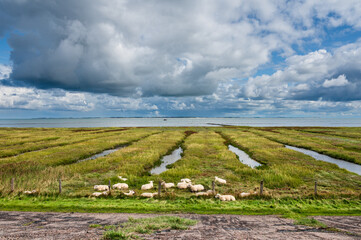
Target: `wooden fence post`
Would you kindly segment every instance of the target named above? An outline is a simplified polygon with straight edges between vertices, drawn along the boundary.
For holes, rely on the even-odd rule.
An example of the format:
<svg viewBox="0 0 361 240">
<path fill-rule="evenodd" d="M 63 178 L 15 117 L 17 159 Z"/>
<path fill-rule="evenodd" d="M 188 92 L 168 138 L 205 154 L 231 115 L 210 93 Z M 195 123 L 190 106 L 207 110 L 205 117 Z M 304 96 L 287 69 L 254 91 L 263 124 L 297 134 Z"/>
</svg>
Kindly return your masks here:
<svg viewBox="0 0 361 240">
<path fill-rule="evenodd" d="M 161 195 L 161 183 L 162 183 L 159 179 L 158 184 L 158 197 L 162 196 Z"/>
<path fill-rule="evenodd" d="M 108 188 L 110 192 L 111 189 L 111 180 L 109 180 L 108 183 Z"/>
<path fill-rule="evenodd" d="M 317 179 L 315 182 L 314 190 L 314 194 L 317 195 Z"/>
<path fill-rule="evenodd" d="M 59 178 L 59 194 L 63 193 L 62 192 L 62 185 L 61 178 Z"/>
<path fill-rule="evenodd" d="M 11 180 L 11 192 L 15 191 L 14 190 L 14 183 L 15 179 L 13 177 Z"/>
<path fill-rule="evenodd" d="M 212 181 L 212 191 L 214 195 L 215 193 L 215 181 Z"/>
<path fill-rule="evenodd" d="M 260 195 L 263 195 L 263 187 L 264 183 L 263 179 L 260 183 Z"/>
</svg>

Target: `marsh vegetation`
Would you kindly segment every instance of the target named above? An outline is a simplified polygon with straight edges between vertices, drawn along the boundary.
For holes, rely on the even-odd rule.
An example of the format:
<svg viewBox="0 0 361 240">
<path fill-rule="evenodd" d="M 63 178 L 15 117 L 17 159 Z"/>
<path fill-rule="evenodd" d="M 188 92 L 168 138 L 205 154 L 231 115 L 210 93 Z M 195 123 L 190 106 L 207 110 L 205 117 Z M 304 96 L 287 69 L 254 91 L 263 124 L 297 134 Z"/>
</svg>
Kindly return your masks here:
<svg viewBox="0 0 361 240">
<path fill-rule="evenodd" d="M 239 127 L 153 127 L 149 128 L 84 128 L 44 129 L 40 128 L 22 129 L 0 128 L 0 209 L 21 209 L 31 205 L 36 209 L 37 204 L 29 199 L 48 200 L 48 207 L 54 210 L 56 203 L 69 204 L 69 209 L 87 209 L 91 211 L 103 211 L 92 204 L 97 203 L 104 207 L 108 200 L 107 210 L 116 202 L 114 209 L 132 211 L 179 211 L 217 212 L 220 202 L 214 199 L 214 195 L 199 197 L 187 190 L 174 188 L 162 189 L 161 198 L 143 200 L 140 196 L 142 185 L 151 181 L 179 182 L 183 178 L 190 178 L 194 184 L 202 184 L 206 191 L 212 189 L 212 182 L 216 176 L 227 180 L 227 184 L 216 184 L 215 189 L 217 193 L 234 195 L 241 202 L 223 203 L 230 213 L 242 210 L 249 213 L 256 209 L 243 204 L 275 204 L 279 210 L 283 199 L 301 202 L 301 210 L 305 200 L 312 201 L 320 200 L 342 206 L 346 200 L 349 205 L 345 204 L 344 210 L 355 214 L 359 209 L 353 205 L 360 205 L 361 190 L 361 176 L 341 168 L 334 164 L 317 160 L 305 154 L 286 148 L 284 144 L 301 147 L 361 165 L 361 128 L 261 128 Z M 92 198 L 93 186 L 99 184 L 109 185 L 119 182 L 118 175 L 127 178 L 126 182 L 135 193 L 132 197 L 123 195 L 125 191 L 112 189 L 109 194 L 101 199 Z M 167 170 L 152 176 L 149 171 L 160 164 L 163 157 L 172 153 L 179 148 L 183 149 L 182 158 L 167 166 Z M 241 162 L 235 154 L 229 150 L 229 144 L 239 149 L 262 165 L 255 168 Z M 80 161 L 110 149 L 115 149 L 120 146 L 125 146 L 106 155 L 84 161 Z M 263 195 L 259 195 L 261 181 L 265 182 Z M 25 196 L 24 191 L 36 190 L 32 196 Z M 252 193 L 244 198 L 239 197 L 242 192 Z M 317 196 L 314 196 L 314 184 L 317 180 Z M 59 196 L 59 178 L 62 182 L 62 191 Z M 152 192 L 157 191 L 156 183 Z M 152 205 L 152 201 L 160 201 Z M 328 210 L 322 206 L 322 211 Z M 177 209 L 178 203 L 182 206 Z M 14 184 L 10 186 L 13 178 Z"/>
</svg>

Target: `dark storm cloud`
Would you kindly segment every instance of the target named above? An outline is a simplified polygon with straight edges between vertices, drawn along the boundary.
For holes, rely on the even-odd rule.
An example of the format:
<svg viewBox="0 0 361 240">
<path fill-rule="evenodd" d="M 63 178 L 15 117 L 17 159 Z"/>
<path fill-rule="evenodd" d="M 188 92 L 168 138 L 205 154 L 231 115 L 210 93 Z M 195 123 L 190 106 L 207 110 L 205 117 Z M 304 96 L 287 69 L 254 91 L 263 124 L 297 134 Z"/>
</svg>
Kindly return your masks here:
<svg viewBox="0 0 361 240">
<path fill-rule="evenodd" d="M 40 88 L 59 88 L 125 96 L 141 93 L 145 96 L 159 95 L 168 96 L 201 95 L 213 93 L 222 79 L 217 73 L 232 70 L 233 74 L 228 77 L 248 77 L 259 65 L 267 62 L 273 50 L 292 52 L 289 46 L 293 42 L 309 36 L 314 32 L 312 28 L 303 30 L 299 23 L 294 25 L 288 14 L 278 14 L 283 3 L 264 2 L 260 5 L 257 1 L 246 3 L 239 1 L 136 1 L 114 0 L 84 1 L 56 0 L 41 1 L 33 0 L 0 0 L 0 34 L 11 32 L 8 41 L 12 49 L 11 58 L 13 65 L 12 79 L 26 82 Z"/>
</svg>

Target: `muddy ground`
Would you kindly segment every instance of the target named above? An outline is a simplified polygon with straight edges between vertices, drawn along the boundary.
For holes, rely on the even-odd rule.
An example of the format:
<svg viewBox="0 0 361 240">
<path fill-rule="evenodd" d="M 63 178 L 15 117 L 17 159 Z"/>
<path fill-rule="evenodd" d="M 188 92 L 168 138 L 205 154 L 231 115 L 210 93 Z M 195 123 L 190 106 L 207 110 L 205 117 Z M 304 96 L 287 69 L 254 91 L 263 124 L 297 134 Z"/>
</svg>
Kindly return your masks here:
<svg viewBox="0 0 361 240">
<path fill-rule="evenodd" d="M 293 220 L 283 218 L 276 216 L 253 216 L 231 215 L 211 215 L 189 214 L 178 214 L 177 216 L 189 218 L 198 220 L 198 224 L 192 227 L 188 230 L 181 231 L 175 230 L 158 232 L 152 235 L 142 236 L 146 239 L 228 239 L 361 239 L 361 217 L 357 216 L 344 217 L 334 216 L 319 216 L 315 218 L 331 227 L 338 229 L 338 231 L 328 231 L 311 227 L 302 226 L 293 224 Z M 71 213 L 7 212 L 0 212 L 0 239 L 101 239 L 104 230 L 100 228 L 92 228 L 88 226 L 92 224 L 112 225 L 124 222 L 130 217 L 137 218 L 159 216 L 154 214 L 137 214 L 115 213 L 110 214 L 98 213 Z"/>
</svg>

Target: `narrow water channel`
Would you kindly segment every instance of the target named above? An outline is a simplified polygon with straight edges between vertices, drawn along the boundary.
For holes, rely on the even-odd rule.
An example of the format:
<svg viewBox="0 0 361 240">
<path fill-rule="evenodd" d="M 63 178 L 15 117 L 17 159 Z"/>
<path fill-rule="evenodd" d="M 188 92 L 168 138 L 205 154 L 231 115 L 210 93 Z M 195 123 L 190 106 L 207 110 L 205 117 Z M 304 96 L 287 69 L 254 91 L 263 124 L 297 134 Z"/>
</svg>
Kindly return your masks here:
<svg viewBox="0 0 361 240">
<path fill-rule="evenodd" d="M 161 165 L 154 168 L 149 172 L 152 174 L 159 174 L 167 170 L 166 166 L 170 164 L 174 163 L 180 159 L 181 159 L 181 153 L 183 153 L 183 151 L 181 147 L 180 147 L 176 149 L 169 155 L 164 156 L 161 160 Z"/>
<path fill-rule="evenodd" d="M 114 149 L 109 149 L 102 152 L 94 155 L 85 159 L 84 159 L 77 161 L 78 163 L 81 162 L 91 160 L 97 159 L 97 158 L 105 156 L 110 154 L 125 147 L 125 145 L 118 147 Z"/>
<path fill-rule="evenodd" d="M 361 165 L 360 165 L 342 160 L 337 159 L 318 153 L 317 152 L 301 148 L 285 145 L 285 147 L 299 152 L 303 153 L 312 157 L 317 160 L 325 161 L 331 163 L 338 165 L 341 168 L 343 168 L 351 172 L 361 175 Z"/>
<path fill-rule="evenodd" d="M 243 151 L 231 145 L 228 145 L 229 150 L 236 154 L 241 162 L 251 167 L 251 168 L 255 168 L 262 165 L 263 164 L 261 164 L 249 157 L 249 155 Z"/>
</svg>

